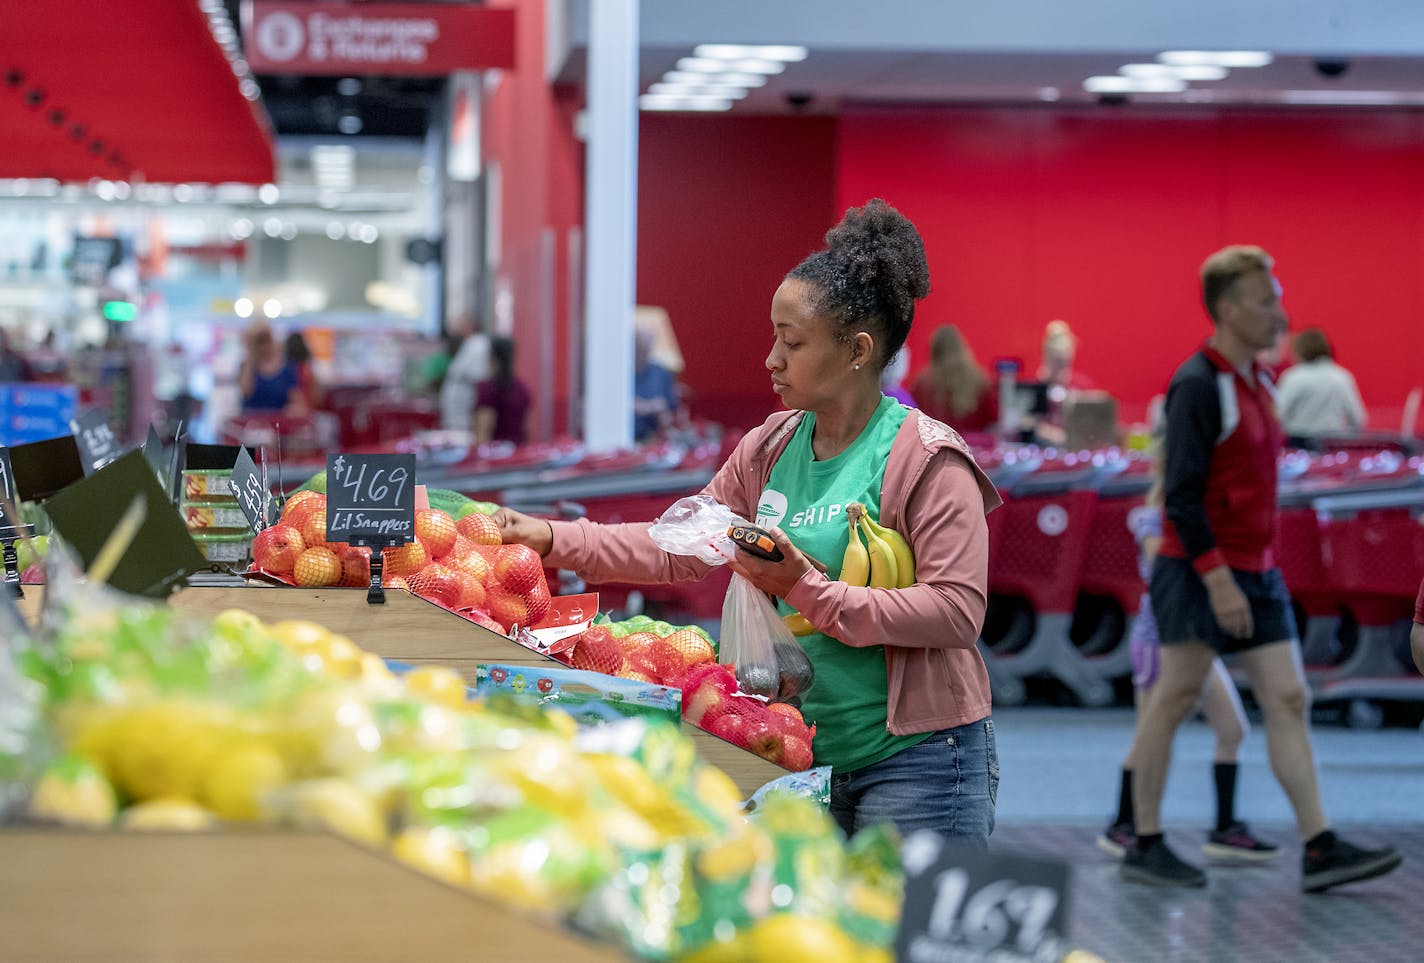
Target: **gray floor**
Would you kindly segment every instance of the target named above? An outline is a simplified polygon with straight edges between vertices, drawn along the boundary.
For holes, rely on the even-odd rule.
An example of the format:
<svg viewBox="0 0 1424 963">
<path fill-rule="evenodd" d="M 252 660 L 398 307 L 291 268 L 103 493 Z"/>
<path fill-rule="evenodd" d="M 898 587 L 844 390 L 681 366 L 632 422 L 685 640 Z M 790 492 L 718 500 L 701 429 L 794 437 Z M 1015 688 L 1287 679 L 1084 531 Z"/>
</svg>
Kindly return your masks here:
<svg viewBox="0 0 1424 963">
<path fill-rule="evenodd" d="M 1368 732 L 1317 726 L 1315 740 L 1326 810 L 1337 827 L 1360 845 L 1396 845 L 1406 854 L 1403 867 L 1390 876 L 1311 897 L 1299 892 L 1300 851 L 1286 799 L 1270 775 L 1262 731 L 1253 731 L 1243 748 L 1238 810 L 1265 837 L 1283 846 L 1277 861 L 1265 867 L 1211 869 L 1206 890 L 1166 891 L 1120 881 L 1115 862 L 1097 850 L 1093 841 L 1115 808 L 1119 765 L 1130 741 L 1132 716 L 1128 710 L 1010 709 L 995 713 L 1002 773 L 995 850 L 1066 859 L 1072 866 L 1070 933 L 1075 943 L 1115 963 L 1211 961 L 1365 961 L 1379 963 L 1424 960 L 1424 734 L 1412 728 Z M 1168 838 L 1183 856 L 1201 862 L 1200 845 L 1214 810 L 1211 771 L 1213 740 L 1207 727 L 1193 722 L 1179 734 L 1164 809 Z"/>
</svg>

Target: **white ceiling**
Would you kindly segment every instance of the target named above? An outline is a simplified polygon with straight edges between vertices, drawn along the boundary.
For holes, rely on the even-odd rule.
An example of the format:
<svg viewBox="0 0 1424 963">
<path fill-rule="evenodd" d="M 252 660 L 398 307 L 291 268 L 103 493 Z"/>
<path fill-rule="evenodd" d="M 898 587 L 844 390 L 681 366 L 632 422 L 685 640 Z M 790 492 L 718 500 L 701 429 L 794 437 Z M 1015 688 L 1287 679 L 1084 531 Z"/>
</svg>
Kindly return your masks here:
<svg viewBox="0 0 1424 963">
<path fill-rule="evenodd" d="M 1235 69 L 1222 81 L 1192 83 L 1183 94 L 1131 94 L 1132 103 L 1309 103 L 1424 105 L 1424 3 L 1419 0 L 1133 0 L 1004 0 L 970 5 L 962 0 L 728 0 L 704 5 L 669 0 L 641 0 L 640 92 L 703 42 L 802 43 L 811 54 L 735 104 L 733 113 L 837 112 L 860 105 L 1065 102 L 1091 103 L 1099 99 L 1081 86 L 1088 76 L 1116 73 L 1124 63 L 1149 62 L 1166 49 L 1260 49 L 1275 53 L 1275 62 L 1265 68 Z M 551 73 L 561 82 L 582 84 L 587 65 L 588 0 L 551 4 Z M 1349 63 L 1341 76 L 1325 76 L 1315 66 L 1322 58 Z M 787 95 L 811 94 L 808 106 L 792 106 Z"/>
</svg>

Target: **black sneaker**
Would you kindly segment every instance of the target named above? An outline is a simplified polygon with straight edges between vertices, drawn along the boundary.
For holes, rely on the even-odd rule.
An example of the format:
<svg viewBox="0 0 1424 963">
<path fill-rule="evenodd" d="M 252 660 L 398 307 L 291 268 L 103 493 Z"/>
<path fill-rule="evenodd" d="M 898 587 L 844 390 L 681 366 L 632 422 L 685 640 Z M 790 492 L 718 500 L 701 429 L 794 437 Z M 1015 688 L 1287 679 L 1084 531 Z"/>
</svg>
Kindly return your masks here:
<svg viewBox="0 0 1424 963">
<path fill-rule="evenodd" d="M 1131 823 L 1116 823 L 1111 825 L 1095 840 L 1099 849 L 1117 859 L 1122 859 L 1127 849 L 1134 846 L 1136 841 L 1135 833 Z"/>
<path fill-rule="evenodd" d="M 1146 884 L 1173 887 L 1205 887 L 1207 875 L 1199 869 L 1179 859 L 1160 838 L 1146 850 L 1141 850 L 1135 843 L 1127 848 L 1119 871 L 1123 879 Z"/>
<path fill-rule="evenodd" d="M 1307 847 L 1303 859 L 1302 888 L 1305 893 L 1318 893 L 1339 885 L 1370 879 L 1389 873 L 1401 864 L 1402 856 L 1392 848 L 1366 849 L 1354 846 L 1338 838 L 1328 847 Z"/>
<path fill-rule="evenodd" d="M 1203 852 L 1211 860 L 1222 862 L 1262 862 L 1272 860 L 1277 854 L 1278 848 L 1255 837 L 1250 833 L 1244 823 L 1237 822 L 1232 824 L 1223 830 L 1214 830 L 1209 833 L 1207 842 L 1203 845 Z"/>
</svg>

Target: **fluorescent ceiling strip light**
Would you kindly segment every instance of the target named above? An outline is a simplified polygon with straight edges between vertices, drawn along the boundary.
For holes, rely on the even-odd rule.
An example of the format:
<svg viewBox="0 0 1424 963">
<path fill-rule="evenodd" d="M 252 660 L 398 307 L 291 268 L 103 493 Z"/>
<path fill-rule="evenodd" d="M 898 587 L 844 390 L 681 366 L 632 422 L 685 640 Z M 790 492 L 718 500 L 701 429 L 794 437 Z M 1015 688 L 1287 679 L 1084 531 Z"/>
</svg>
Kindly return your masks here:
<svg viewBox="0 0 1424 963">
<path fill-rule="evenodd" d="M 1087 78 L 1083 84 L 1084 89 L 1091 93 L 1180 93 L 1188 87 L 1185 81 L 1174 78 L 1135 78 L 1118 75 L 1101 75 Z"/>
<path fill-rule="evenodd" d="M 695 47 L 694 54 L 700 58 L 713 58 L 725 60 L 734 60 L 747 58 L 772 60 L 786 62 L 797 62 L 805 60 L 808 55 L 807 47 L 797 45 L 751 45 L 729 44 L 702 44 Z"/>
<path fill-rule="evenodd" d="M 687 71 L 673 70 L 664 74 L 663 81 L 671 83 L 681 83 L 749 88 L 763 87 L 767 81 L 766 75 L 742 73 L 703 73 Z"/>
<path fill-rule="evenodd" d="M 676 66 L 678 70 L 707 73 L 717 73 L 731 71 L 770 75 L 782 73 L 786 65 L 779 61 L 760 58 L 753 58 L 730 60 L 696 57 L 683 57 L 678 60 Z"/>
<path fill-rule="evenodd" d="M 673 96 L 646 94 L 639 98 L 639 107 L 644 110 L 665 111 L 724 111 L 731 109 L 732 101 L 724 98 Z"/>
<path fill-rule="evenodd" d="M 1173 50 L 1160 53 L 1157 58 L 1160 63 L 1172 65 L 1195 65 L 1204 64 L 1232 68 L 1252 68 L 1268 66 L 1275 59 L 1272 53 L 1265 51 L 1238 50 L 1234 51 L 1210 51 Z"/>
<path fill-rule="evenodd" d="M 1183 64 L 1179 65 L 1158 63 L 1130 63 L 1119 68 L 1119 73 L 1125 76 L 1136 78 L 1151 78 L 1164 77 L 1175 78 L 1187 81 L 1218 81 L 1226 78 L 1229 72 L 1226 67 L 1213 64 Z"/>
<path fill-rule="evenodd" d="M 648 94 L 659 95 L 705 97 L 718 97 L 730 99 L 743 99 L 748 92 L 744 89 L 735 87 L 715 86 L 704 86 L 661 82 L 652 84 L 648 89 Z"/>
</svg>

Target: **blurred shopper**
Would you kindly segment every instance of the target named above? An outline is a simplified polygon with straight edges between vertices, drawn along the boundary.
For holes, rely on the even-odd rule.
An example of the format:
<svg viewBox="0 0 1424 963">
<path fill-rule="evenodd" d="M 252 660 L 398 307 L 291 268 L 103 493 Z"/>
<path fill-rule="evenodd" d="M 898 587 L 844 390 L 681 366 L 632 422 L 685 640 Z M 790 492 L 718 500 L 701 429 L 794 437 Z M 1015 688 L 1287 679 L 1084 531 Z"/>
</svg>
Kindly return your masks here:
<svg viewBox="0 0 1424 963">
<path fill-rule="evenodd" d="M 1410 638 L 1412 654 L 1415 665 L 1420 673 L 1424 675 L 1424 580 L 1422 580 L 1417 598 Z"/>
<path fill-rule="evenodd" d="M 1224 653 L 1238 656 L 1263 714 L 1272 769 L 1292 805 L 1305 847 L 1301 887 L 1309 893 L 1387 873 L 1402 859 L 1393 849 L 1362 849 L 1336 837 L 1323 813 L 1308 726 L 1309 698 L 1289 594 L 1270 554 L 1276 519 L 1277 454 L 1282 440 L 1270 384 L 1254 361 L 1255 353 L 1271 346 L 1287 322 L 1271 258 L 1259 247 L 1231 246 L 1212 254 L 1201 267 L 1203 303 L 1214 324 L 1214 335 L 1175 372 L 1167 394 L 1164 482 L 1166 524 L 1148 588 L 1160 638 L 1160 671 L 1155 692 L 1140 717 L 1132 750 L 1136 841 L 1125 853 L 1121 874 L 1128 880 L 1168 886 L 1204 886 L 1206 874 L 1179 859 L 1166 844 L 1160 827 L 1160 808 L 1175 732 L 1196 703 L 1215 659 Z"/>
<path fill-rule="evenodd" d="M 773 344 L 765 360 L 774 390 L 787 408 L 746 434 L 703 493 L 770 530 L 785 558 L 775 563 L 740 551 L 731 566 L 759 589 L 780 599 L 779 612 L 799 611 L 816 630 L 797 639 L 814 667 L 814 681 L 802 697 L 801 713 L 817 727 L 813 748 L 816 764 L 833 766 L 830 812 L 847 835 L 872 824 L 894 823 L 903 831 L 925 828 L 983 847 L 993 827 L 998 771 L 987 671 L 975 645 L 987 606 L 987 512 L 1001 501 L 956 431 L 883 395 L 879 374 L 908 336 L 916 302 L 929 291 L 928 269 L 920 234 L 900 213 L 878 198 L 852 210 L 826 236 L 826 247 L 806 258 L 785 277 L 771 301 Z M 550 566 L 574 569 L 590 582 L 661 583 L 702 578 L 710 568 L 693 557 L 666 554 L 650 539 L 647 523 L 618 525 L 539 520 L 504 509 L 496 515 L 506 540 L 534 546 Z M 849 535 L 844 505 L 863 502 L 880 524 L 905 534 L 916 560 L 914 584 L 892 591 L 837 582 Z M 825 575 L 811 560 L 832 563 Z"/>
<path fill-rule="evenodd" d="M 270 325 L 265 320 L 257 319 L 251 323 L 244 335 L 245 355 L 239 371 L 238 381 L 242 397 L 242 410 L 244 414 L 284 413 L 294 416 L 306 415 L 310 411 L 301 384 L 301 377 L 297 365 L 288 359 L 283 350 L 277 343 Z"/>
<path fill-rule="evenodd" d="M 920 409 L 932 418 L 950 425 L 963 432 L 986 432 L 996 429 L 1000 412 L 997 388 L 975 358 L 972 350 L 958 328 L 950 323 L 936 328 L 931 337 L 931 362 L 913 381 L 910 392 Z"/>
<path fill-rule="evenodd" d="M 441 424 L 447 430 L 473 433 L 473 414 L 476 402 L 476 386 L 491 376 L 491 349 L 489 336 L 476 329 L 473 319 L 461 317 L 451 324 L 451 337 L 458 340 L 458 345 L 446 367 L 440 389 Z"/>
<path fill-rule="evenodd" d="M 1353 375 L 1334 361 L 1329 341 L 1322 329 L 1310 328 L 1301 331 L 1293 341 L 1293 353 L 1298 361 L 1282 374 L 1278 385 L 1279 405 L 1285 434 L 1292 438 L 1312 439 L 1322 435 L 1354 434 L 1364 427 L 1366 418 L 1363 404 Z"/>
<path fill-rule="evenodd" d="M 634 402 L 634 440 L 638 442 L 646 441 L 660 435 L 672 425 L 678 404 L 677 387 L 673 373 L 653 358 L 654 332 L 644 327 L 636 327 L 634 334 L 635 341 Z"/>
<path fill-rule="evenodd" d="M 6 331 L 0 327 L 0 384 L 26 382 L 34 380 L 34 370 L 28 360 L 21 354 L 13 349 Z"/>
<path fill-rule="evenodd" d="M 1096 384 L 1075 367 L 1078 338 L 1066 321 L 1056 319 L 1049 322 L 1045 327 L 1037 379 L 1042 386 L 1044 394 L 1044 410 L 1031 421 L 1033 439 L 1040 444 L 1058 446 L 1067 443 L 1067 434 L 1064 427 L 1066 405 L 1072 393 L 1097 390 Z"/>
<path fill-rule="evenodd" d="M 1239 749 L 1250 729 L 1239 695 L 1220 657 L 1213 659 L 1196 704 L 1215 736 L 1213 771 L 1216 800 L 1216 823 L 1202 850 L 1210 858 L 1223 861 L 1252 862 L 1273 859 L 1278 848 L 1254 837 L 1243 822 L 1236 818 L 1235 807 Z M 1148 594 L 1143 593 L 1129 640 L 1135 703 L 1139 716 L 1153 693 L 1160 671 L 1159 637 Z M 1130 520 L 1139 551 L 1138 563 L 1144 581 L 1148 578 L 1163 534 L 1162 512 L 1161 435 L 1159 430 L 1153 462 L 1153 483 L 1141 508 L 1132 513 Z M 1115 818 L 1098 841 L 1099 847 L 1119 859 L 1135 841 L 1133 777 L 1137 759 L 1131 751 L 1123 762 L 1119 790 L 1119 807 Z"/>
<path fill-rule="evenodd" d="M 296 366 L 299 386 L 307 411 L 319 410 L 324 404 L 324 391 L 314 372 L 312 365 L 312 353 L 301 331 L 293 331 L 287 337 L 284 343 L 284 352 L 288 362 Z"/>
<path fill-rule="evenodd" d="M 527 423 L 531 397 L 526 387 L 516 376 L 514 370 L 514 342 L 507 337 L 496 337 L 490 340 L 491 377 L 479 383 L 476 390 L 475 417 L 474 416 L 476 441 L 481 444 L 497 441 L 523 444 L 527 438 Z"/>
</svg>

